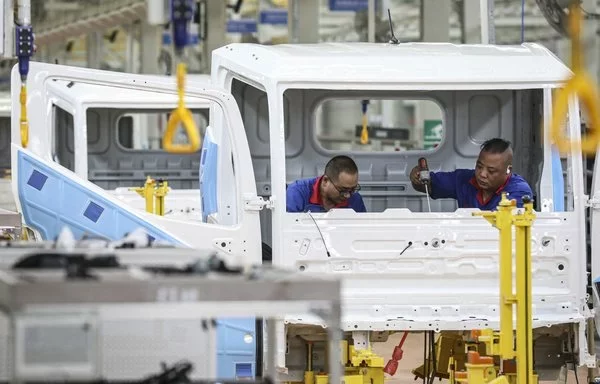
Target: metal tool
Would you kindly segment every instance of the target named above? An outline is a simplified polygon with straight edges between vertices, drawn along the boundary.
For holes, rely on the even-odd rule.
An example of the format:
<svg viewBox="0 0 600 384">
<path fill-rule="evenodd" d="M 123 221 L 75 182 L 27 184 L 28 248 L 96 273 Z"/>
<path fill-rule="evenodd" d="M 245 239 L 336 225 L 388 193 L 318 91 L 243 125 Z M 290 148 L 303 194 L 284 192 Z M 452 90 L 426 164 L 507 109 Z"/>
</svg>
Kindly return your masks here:
<svg viewBox="0 0 600 384">
<path fill-rule="evenodd" d="M 418 159 L 419 173 L 419 178 L 421 182 L 425 187 L 427 201 L 428 207 L 429 212 L 431 213 L 431 209 L 429 191 L 430 184 L 431 180 L 430 177 L 430 173 L 427 162 L 426 158 L 422 157 Z"/>
</svg>

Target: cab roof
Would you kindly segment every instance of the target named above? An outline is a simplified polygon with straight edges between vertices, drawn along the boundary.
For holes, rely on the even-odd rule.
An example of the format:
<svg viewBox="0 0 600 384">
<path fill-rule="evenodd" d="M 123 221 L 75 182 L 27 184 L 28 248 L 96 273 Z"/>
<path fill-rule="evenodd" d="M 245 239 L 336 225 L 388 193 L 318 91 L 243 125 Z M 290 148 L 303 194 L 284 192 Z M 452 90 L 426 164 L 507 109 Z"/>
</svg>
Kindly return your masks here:
<svg viewBox="0 0 600 384">
<path fill-rule="evenodd" d="M 461 45 L 446 43 L 402 43 L 397 45 L 378 43 L 334 43 L 263 45 L 244 43 L 230 44 L 213 51 L 213 69 L 218 70 L 217 66 L 224 66 L 243 76 L 259 82 L 289 83 L 296 82 L 295 87 L 315 86 L 326 83 L 407 85 L 435 89 L 453 88 L 538 88 L 559 86 L 572 74 L 569 68 L 549 50 L 541 45 L 532 43 L 513 46 L 475 44 L 471 45 Z"/>
</svg>

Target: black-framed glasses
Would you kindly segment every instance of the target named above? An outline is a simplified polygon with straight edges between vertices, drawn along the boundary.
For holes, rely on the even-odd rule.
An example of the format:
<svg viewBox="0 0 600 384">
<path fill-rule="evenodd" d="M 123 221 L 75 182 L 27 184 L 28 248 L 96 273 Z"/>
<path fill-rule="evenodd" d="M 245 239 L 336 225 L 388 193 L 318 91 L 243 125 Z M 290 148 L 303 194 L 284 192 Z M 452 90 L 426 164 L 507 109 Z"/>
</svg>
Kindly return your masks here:
<svg viewBox="0 0 600 384">
<path fill-rule="evenodd" d="M 332 180 L 332 178 L 326 175 L 329 181 L 340 194 L 344 196 L 348 195 L 349 196 L 361 190 L 361 187 L 358 183 L 355 187 L 351 188 L 342 188 L 337 186 Z"/>
</svg>

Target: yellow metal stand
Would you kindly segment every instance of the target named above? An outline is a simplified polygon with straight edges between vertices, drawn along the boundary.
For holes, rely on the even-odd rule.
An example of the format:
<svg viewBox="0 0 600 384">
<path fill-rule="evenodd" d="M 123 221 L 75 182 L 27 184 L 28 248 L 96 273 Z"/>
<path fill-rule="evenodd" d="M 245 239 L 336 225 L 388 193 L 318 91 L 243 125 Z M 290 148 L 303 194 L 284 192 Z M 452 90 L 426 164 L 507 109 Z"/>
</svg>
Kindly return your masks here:
<svg viewBox="0 0 600 384">
<path fill-rule="evenodd" d="M 466 373 L 456 373 L 456 381 L 472 384 L 495 383 L 537 384 L 538 380 L 533 371 L 532 312 L 531 263 L 531 226 L 535 216 L 532 203 L 529 197 L 523 197 L 524 209 L 515 214 L 516 201 L 507 199 L 504 192 L 497 211 L 493 212 L 475 212 L 474 216 L 482 216 L 500 231 L 500 333 L 494 334 L 489 330 L 482 332 L 480 340 L 490 343 L 493 349 L 494 338 L 498 338 L 498 346 L 497 351 L 488 351 L 489 355 L 496 352 L 500 359 L 501 376 L 495 377 L 489 374 L 489 359 L 482 360 L 479 356 L 470 355 Z M 516 229 L 516 255 L 515 259 L 516 283 L 516 294 L 513 294 L 512 283 L 513 260 L 512 253 L 512 229 L 514 225 Z M 516 303 L 517 331 L 517 343 L 514 349 L 513 326 L 513 307 Z M 512 359 L 516 359 L 516 377 L 510 374 Z"/>
<path fill-rule="evenodd" d="M 168 182 L 161 180 L 156 180 L 148 176 L 143 187 L 129 188 L 131 190 L 136 192 L 145 199 L 145 208 L 147 212 L 163 216 L 165 213 L 165 207 L 164 200 L 168 192 Z"/>
<path fill-rule="evenodd" d="M 356 350 L 353 345 L 349 345 L 347 340 L 343 340 L 340 345 L 341 351 L 341 361 L 345 368 L 343 379 L 344 384 L 384 384 L 384 362 L 383 358 L 375 354 L 370 347 L 362 350 Z M 307 346 L 308 355 L 307 360 L 307 370 L 304 374 L 304 384 L 334 384 L 329 382 L 328 374 L 321 372 L 315 374 L 313 370 L 311 355 L 312 355 L 312 343 L 308 343 Z"/>
</svg>

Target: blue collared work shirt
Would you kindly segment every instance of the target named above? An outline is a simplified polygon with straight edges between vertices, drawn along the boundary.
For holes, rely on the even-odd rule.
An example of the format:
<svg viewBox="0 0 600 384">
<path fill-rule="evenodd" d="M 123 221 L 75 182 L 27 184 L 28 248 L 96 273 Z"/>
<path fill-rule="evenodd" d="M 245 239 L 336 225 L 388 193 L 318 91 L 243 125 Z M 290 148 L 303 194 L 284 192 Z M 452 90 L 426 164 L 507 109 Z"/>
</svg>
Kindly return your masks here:
<svg viewBox="0 0 600 384">
<path fill-rule="evenodd" d="M 321 177 L 297 180 L 289 185 L 286 192 L 286 206 L 287 212 L 325 212 L 319 186 L 321 181 Z M 366 212 L 366 208 L 362 199 L 359 193 L 353 193 L 347 200 L 335 206 L 335 208 L 351 208 L 358 212 Z"/>
<path fill-rule="evenodd" d="M 518 207 L 522 207 L 522 196 L 527 195 L 533 199 L 532 191 L 525 179 L 519 175 L 511 173 L 504 184 L 486 201 L 484 201 L 481 188 L 479 187 L 475 178 L 475 170 L 463 169 L 458 169 L 451 172 L 431 172 L 431 196 L 433 199 L 444 198 L 456 198 L 459 208 L 478 208 L 482 210 L 496 210 L 501 198 L 501 192 L 507 192 L 507 199 L 515 199 Z"/>
</svg>

